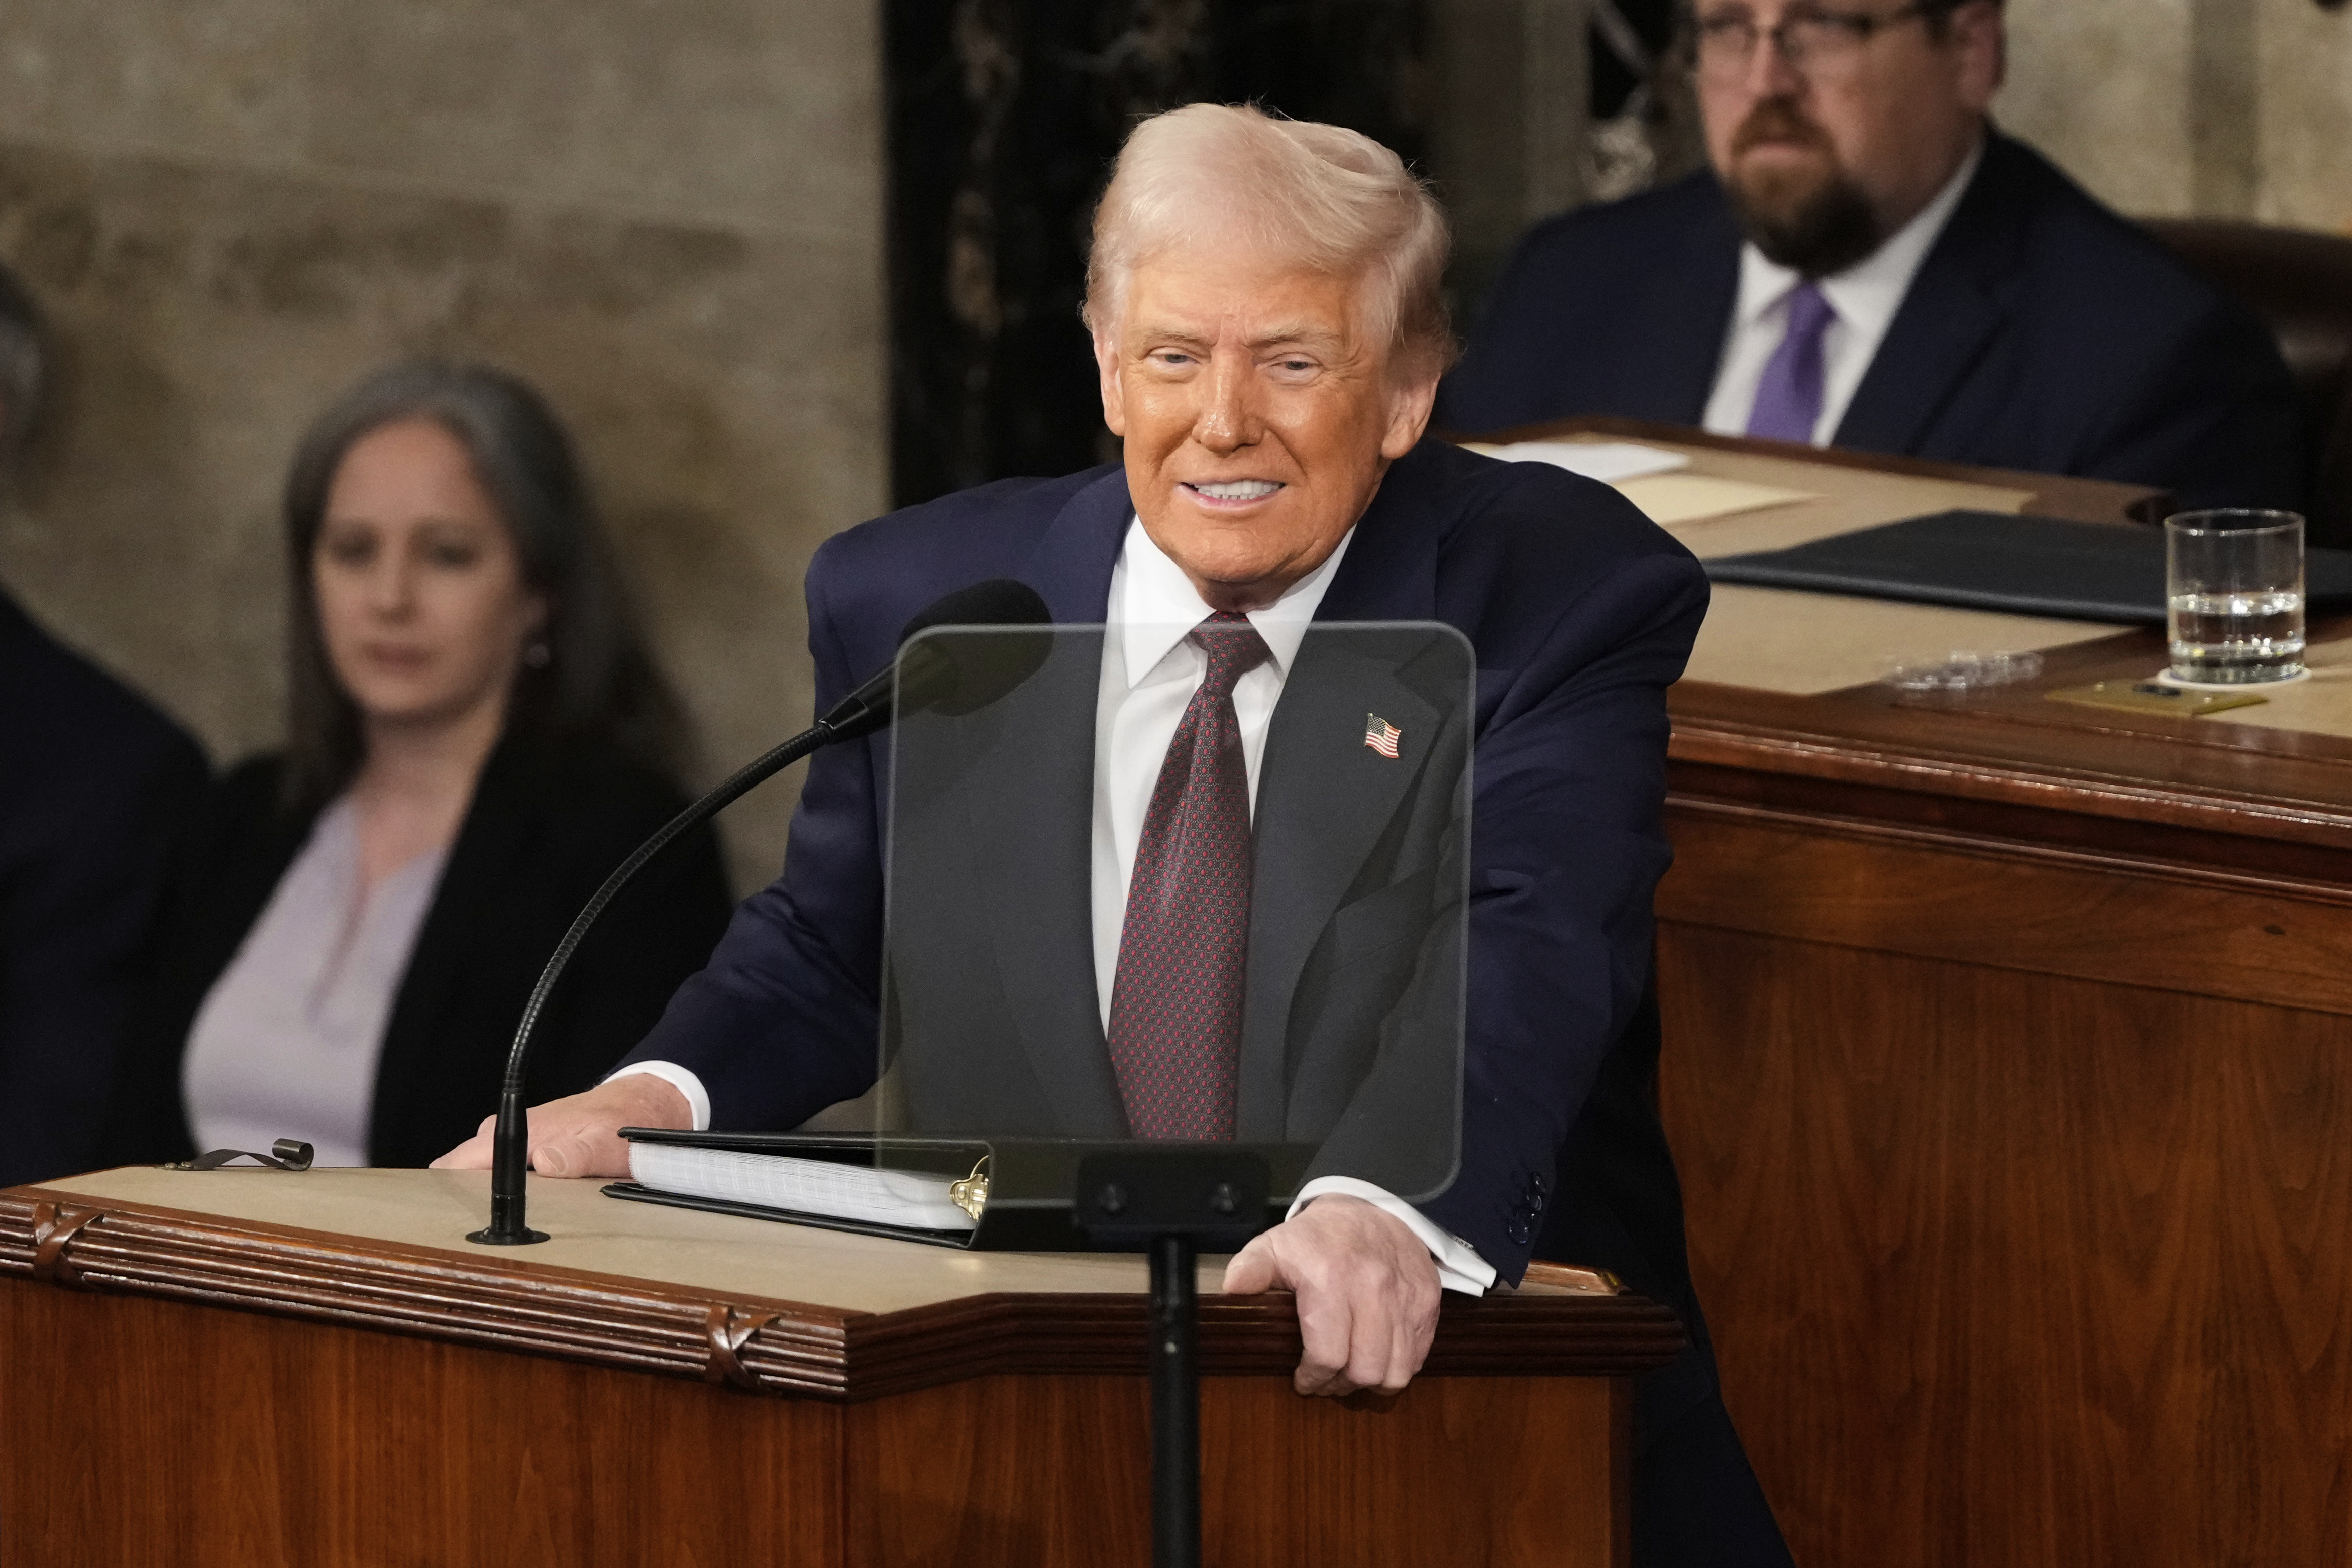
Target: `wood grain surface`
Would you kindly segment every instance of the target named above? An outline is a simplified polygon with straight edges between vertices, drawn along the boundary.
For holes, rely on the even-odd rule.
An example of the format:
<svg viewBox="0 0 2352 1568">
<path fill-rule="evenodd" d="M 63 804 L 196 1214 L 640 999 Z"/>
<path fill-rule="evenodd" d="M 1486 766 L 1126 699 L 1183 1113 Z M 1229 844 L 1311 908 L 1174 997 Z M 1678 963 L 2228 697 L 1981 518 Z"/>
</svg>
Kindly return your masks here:
<svg viewBox="0 0 2352 1568">
<path fill-rule="evenodd" d="M 89 1294 L 8 1279 L 0 1287 L 0 1568 L 167 1563 L 178 1568 L 306 1568 L 311 1564 L 520 1565 L 855 1564 L 862 1568 L 1126 1568 L 1148 1561 L 1149 1398 L 1142 1375 L 981 1376 L 862 1403 L 756 1398 L 695 1381 L 153 1298 Z M 1627 1397 L 1622 1379 L 1428 1377 L 1381 1409 L 1299 1398 L 1284 1377 L 1213 1376 L 1203 1384 L 1204 1525 L 1211 1563 L 1234 1565 L 1489 1563 L 1622 1565 Z"/>
<path fill-rule="evenodd" d="M 86 1295 L 12 1279 L 0 1281 L 0 1563 L 10 1568 L 285 1568 L 577 1564 L 591 1568 L 841 1562 L 840 1406 L 742 1396 L 723 1387 L 460 1345 L 134 1297 Z"/>
<path fill-rule="evenodd" d="M 1658 892 L 1661 917 L 1690 925 L 1780 935 L 1877 951 L 1940 957 L 2027 972 L 2105 980 L 2162 992 L 2226 998 L 2352 1015 L 2352 886 L 2174 864 L 2152 859 L 1905 825 L 1815 820 L 1681 800 L 1671 816 L 1678 859 Z"/>
<path fill-rule="evenodd" d="M 1596 1380 L 1448 1379 L 1418 1382 L 1384 1409 L 1297 1397 L 1282 1379 L 1209 1378 L 1202 1388 L 1204 1563 L 1308 1568 L 1339 1562 L 1409 1568 L 1430 1564 L 1597 1565 L 1622 1561 L 1626 1470 L 1611 1440 L 1627 1427 L 1623 1385 Z M 984 1378 L 852 1409 L 848 1432 L 848 1471 L 874 1478 L 874 1508 L 853 1515 L 854 1562 L 954 1568 L 966 1563 L 1139 1564 L 1150 1562 L 1148 1394 L 1141 1379 Z M 1068 1456 L 1057 1474 L 1035 1474 L 1031 1457 L 1042 1450 Z"/>
<path fill-rule="evenodd" d="M 2352 1560 L 2352 1018 L 1766 936 L 1671 925 L 1661 947 L 1669 1047 L 1662 1093 L 1691 1207 L 1690 1242 L 1733 1411 L 1801 1563 L 1837 1564 L 2326 1564 Z"/>
<path fill-rule="evenodd" d="M 1687 1196 L 1692 1259 L 1734 1413 L 1801 1563 L 1811 1568 L 1906 1568 L 1993 1562 L 2042 1568 L 2340 1563 L 2352 1558 L 2352 1410 L 2345 1236 L 2352 1218 L 2352 1022 L 2327 958 L 2344 954 L 2342 888 L 2300 896 L 2112 864 L 2053 869 L 2029 842 L 2008 862 L 1817 823 L 1814 837 L 1677 816 L 1678 862 L 1659 947 L 1666 1042 L 1661 1097 Z M 2263 945 L 2282 956 L 2263 1000 Z"/>
<path fill-rule="evenodd" d="M 699 1289 L 534 1262 L 509 1250 L 436 1249 L 96 1198 L 86 1190 L 35 1187 L 0 1191 L 0 1270 L 82 1291 L 144 1294 L 740 1385 L 752 1392 L 857 1401 L 991 1374 L 1127 1373 L 1138 1366 L 1146 1337 L 1143 1291 L 995 1289 L 896 1312 L 874 1312 Z M 1556 1281 L 1549 1288 L 1446 1301 L 1426 1370 L 1431 1376 L 1604 1377 L 1634 1375 L 1669 1360 L 1683 1345 L 1682 1328 L 1668 1310 L 1631 1293 L 1590 1294 Z M 1202 1297 L 1199 1343 L 1206 1372 L 1284 1375 L 1300 1350 L 1291 1296 Z M 951 1251 L 739 1219 L 732 1224 L 855 1254 L 905 1248 L 950 1275 L 964 1260 Z M 1019 1255 L 993 1257 L 987 1281 L 1017 1287 L 1023 1275 Z M 1051 1254 L 1035 1260 L 1042 1277 L 1060 1280 L 1067 1270 Z"/>
</svg>

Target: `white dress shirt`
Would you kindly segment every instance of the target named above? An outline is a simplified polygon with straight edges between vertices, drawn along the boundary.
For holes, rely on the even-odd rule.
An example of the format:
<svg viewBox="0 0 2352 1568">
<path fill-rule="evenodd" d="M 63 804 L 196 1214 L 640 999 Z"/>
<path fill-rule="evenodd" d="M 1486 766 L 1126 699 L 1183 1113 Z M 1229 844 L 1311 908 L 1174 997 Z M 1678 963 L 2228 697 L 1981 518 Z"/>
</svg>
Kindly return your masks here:
<svg viewBox="0 0 2352 1568">
<path fill-rule="evenodd" d="M 1981 141 L 1931 202 L 1868 257 L 1840 273 L 1817 280 L 1834 315 L 1822 336 L 1822 403 L 1811 440 L 1815 446 L 1830 444 L 1928 252 L 1952 214 L 1982 158 Z M 1725 348 L 1702 423 L 1707 431 L 1724 434 L 1745 434 L 1763 371 L 1785 336 L 1789 298 L 1802 280 L 1802 274 L 1769 260 L 1750 243 L 1742 247 L 1739 287 Z"/>
<path fill-rule="evenodd" d="M 1106 1035 L 1131 874 L 1150 800 L 1183 714 L 1206 673 L 1206 655 L 1186 638 L 1212 612 L 1178 565 L 1162 552 L 1140 526 L 1131 524 L 1113 572 L 1108 597 L 1095 735 L 1091 917 L 1099 1009 Z M 1274 603 L 1247 616 L 1272 657 L 1237 678 L 1232 697 L 1244 750 L 1252 811 L 1271 717 L 1312 618 L 1353 537 L 1351 531 L 1328 559 Z"/>
<path fill-rule="evenodd" d="M 1206 670 L 1206 657 L 1186 636 L 1213 611 L 1175 564 L 1132 519 L 1111 578 L 1097 699 L 1091 874 L 1091 923 L 1098 1002 L 1106 1032 L 1129 883 L 1146 812 L 1170 744 Z M 1238 679 L 1233 695 L 1253 808 L 1271 717 L 1310 622 L 1353 537 L 1350 532 L 1327 559 L 1273 604 L 1247 615 L 1273 656 Z M 1302 1186 L 1290 1215 L 1321 1196 L 1354 1196 L 1372 1203 L 1403 1222 L 1433 1254 L 1446 1289 L 1478 1295 L 1493 1283 L 1496 1270 L 1468 1244 L 1444 1231 L 1411 1205 L 1371 1184 L 1348 1177 L 1322 1177 Z M 698 1130 L 709 1123 L 709 1097 L 695 1074 L 671 1062 L 644 1062 L 621 1071 L 652 1072 L 678 1087 L 692 1107 Z"/>
</svg>

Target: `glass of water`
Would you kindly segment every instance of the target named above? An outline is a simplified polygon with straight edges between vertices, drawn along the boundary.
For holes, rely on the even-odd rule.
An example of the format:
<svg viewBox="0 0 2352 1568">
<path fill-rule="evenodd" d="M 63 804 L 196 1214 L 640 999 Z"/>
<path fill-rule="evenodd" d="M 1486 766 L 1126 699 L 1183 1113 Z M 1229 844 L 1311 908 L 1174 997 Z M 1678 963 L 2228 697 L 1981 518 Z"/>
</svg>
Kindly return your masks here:
<svg viewBox="0 0 2352 1568">
<path fill-rule="evenodd" d="M 2294 512 L 2221 508 L 2178 514 L 2166 519 L 2168 614 L 2171 679 L 2197 684 L 2234 685 L 2289 680 L 2304 673 L 2304 518 Z"/>
</svg>

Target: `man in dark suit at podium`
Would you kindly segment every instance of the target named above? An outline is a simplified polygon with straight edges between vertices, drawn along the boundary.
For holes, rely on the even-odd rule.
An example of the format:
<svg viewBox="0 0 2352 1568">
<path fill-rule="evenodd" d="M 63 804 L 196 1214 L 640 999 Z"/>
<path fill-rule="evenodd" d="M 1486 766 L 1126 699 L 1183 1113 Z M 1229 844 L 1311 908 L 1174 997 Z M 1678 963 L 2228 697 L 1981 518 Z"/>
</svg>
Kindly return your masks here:
<svg viewBox="0 0 2352 1568">
<path fill-rule="evenodd" d="M 1665 188 L 1549 220 L 1528 233 L 1492 293 L 1468 353 L 1441 391 L 1439 426 L 1473 434 L 1588 413 L 1628 416 L 1776 439 L 2166 486 L 2186 506 L 2299 507 L 2305 475 L 2298 403 L 2274 343 L 2260 323 L 1988 119 L 2006 50 L 1999 0 L 1702 0 L 1695 16 L 1697 89 L 1711 166 Z"/>
<path fill-rule="evenodd" d="M 1250 1103 L 1241 1071 L 1252 948 L 1252 835 L 1256 778 L 1304 755 L 1296 721 L 1317 707 L 1305 639 L 1312 624 L 1438 621 L 1456 628 L 1475 653 L 1466 1044 L 1459 1173 L 1440 1197 L 1414 1206 L 1342 1160 L 1228 1268 L 1228 1291 L 1294 1291 L 1305 1344 L 1301 1393 L 1403 1387 L 1429 1349 L 1441 1288 L 1480 1291 L 1544 1255 L 1607 1267 L 1685 1315 L 1693 1346 L 1638 1394 L 1634 1540 L 1643 1564 L 1786 1564 L 1786 1552 L 1722 1406 L 1684 1254 L 1674 1168 L 1648 1097 L 1657 1036 L 1642 1027 L 1655 883 L 1671 858 L 1661 831 L 1666 688 L 1680 674 L 1706 603 L 1706 580 L 1687 553 L 1611 490 L 1540 465 L 1502 465 L 1422 438 L 1452 340 L 1444 308 L 1444 220 L 1393 153 L 1351 132 L 1200 104 L 1145 122 L 1129 140 L 1097 217 L 1088 302 L 1108 423 L 1126 443 L 1123 466 L 983 486 L 865 525 L 820 550 L 806 582 L 821 707 L 892 658 L 902 624 L 942 591 L 1004 574 L 1031 583 L 1061 623 L 1106 625 L 1092 687 L 1091 852 L 1022 932 L 1079 983 L 1029 999 L 1007 966 L 996 987 L 1091 1038 L 1093 1059 L 1068 1066 L 1137 1136 L 1231 1137 Z M 625 1174 L 623 1124 L 781 1128 L 868 1087 L 876 1076 L 884 897 L 881 742 L 820 752 L 806 780 L 782 878 L 743 905 L 718 951 L 625 1067 L 598 1089 L 531 1113 L 532 1165 L 545 1175 Z M 1375 730 L 1351 707 L 1331 762 L 1417 741 Z M 441 1164 L 487 1165 L 487 1128 Z M 1084 1108 L 1071 1135 L 1100 1131 Z"/>
</svg>

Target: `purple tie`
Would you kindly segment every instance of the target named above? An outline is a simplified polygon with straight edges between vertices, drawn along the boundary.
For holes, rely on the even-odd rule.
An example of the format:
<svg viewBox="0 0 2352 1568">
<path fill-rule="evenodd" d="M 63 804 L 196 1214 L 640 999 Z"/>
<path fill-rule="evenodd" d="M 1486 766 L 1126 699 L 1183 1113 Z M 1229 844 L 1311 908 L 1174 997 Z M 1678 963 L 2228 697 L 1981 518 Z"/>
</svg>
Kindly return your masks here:
<svg viewBox="0 0 2352 1568">
<path fill-rule="evenodd" d="M 1811 444 L 1823 402 L 1822 335 L 1835 314 L 1815 282 L 1807 279 L 1788 297 L 1786 334 L 1763 371 L 1747 428 L 1748 435 L 1796 443 Z"/>
<path fill-rule="evenodd" d="M 1231 693 L 1239 678 L 1272 655 L 1244 616 L 1221 612 L 1196 627 L 1190 638 L 1206 654 L 1207 671 L 1181 716 L 1151 796 L 1137 849 L 1113 986 L 1108 1045 L 1132 1135 L 1148 1139 L 1230 1139 L 1234 1134 L 1254 858 L 1246 768 Z"/>
</svg>

